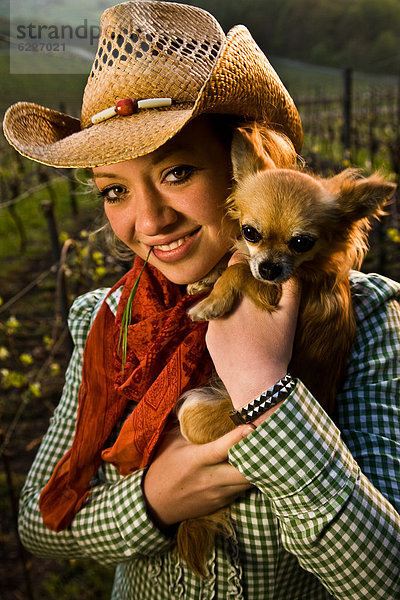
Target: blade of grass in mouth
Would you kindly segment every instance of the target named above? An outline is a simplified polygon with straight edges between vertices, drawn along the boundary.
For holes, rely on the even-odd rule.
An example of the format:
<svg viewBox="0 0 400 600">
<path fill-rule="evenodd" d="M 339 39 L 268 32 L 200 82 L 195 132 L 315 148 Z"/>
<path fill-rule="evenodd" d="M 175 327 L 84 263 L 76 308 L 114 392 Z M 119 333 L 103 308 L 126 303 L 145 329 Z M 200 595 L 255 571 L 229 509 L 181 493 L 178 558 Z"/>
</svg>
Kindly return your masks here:
<svg viewBox="0 0 400 600">
<path fill-rule="evenodd" d="M 140 280 L 142 274 L 148 262 L 149 257 L 152 251 L 151 247 L 146 258 L 138 276 L 133 286 L 131 291 L 126 305 L 123 314 L 121 322 L 121 329 L 118 344 L 118 353 L 122 346 L 122 377 L 124 374 L 124 370 L 126 362 L 127 350 L 128 328 L 131 323 L 132 307 L 133 302 Z"/>
</svg>

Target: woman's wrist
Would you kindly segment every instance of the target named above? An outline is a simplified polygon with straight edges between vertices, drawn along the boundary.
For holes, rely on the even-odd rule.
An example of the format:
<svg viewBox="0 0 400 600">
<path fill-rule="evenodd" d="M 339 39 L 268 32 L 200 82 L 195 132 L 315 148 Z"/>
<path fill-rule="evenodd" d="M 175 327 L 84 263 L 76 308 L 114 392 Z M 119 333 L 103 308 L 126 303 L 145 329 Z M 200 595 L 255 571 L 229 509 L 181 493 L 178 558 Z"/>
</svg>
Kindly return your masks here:
<svg viewBox="0 0 400 600">
<path fill-rule="evenodd" d="M 256 426 L 270 416 L 285 399 L 289 396 L 296 386 L 296 380 L 288 374 L 287 374 L 241 408 L 235 409 L 230 414 L 232 420 L 236 425 L 252 423 Z"/>
<path fill-rule="evenodd" d="M 243 372 L 244 377 L 237 377 L 235 382 L 233 381 L 226 386 L 231 398 L 234 409 L 239 410 L 251 402 L 261 394 L 270 388 L 284 377 L 287 373 L 287 368 L 283 367 L 279 367 L 275 369 L 269 369 L 263 377 L 258 376 L 256 379 L 250 375 L 246 376 L 246 372 Z M 257 371 L 258 374 L 264 371 Z"/>
</svg>

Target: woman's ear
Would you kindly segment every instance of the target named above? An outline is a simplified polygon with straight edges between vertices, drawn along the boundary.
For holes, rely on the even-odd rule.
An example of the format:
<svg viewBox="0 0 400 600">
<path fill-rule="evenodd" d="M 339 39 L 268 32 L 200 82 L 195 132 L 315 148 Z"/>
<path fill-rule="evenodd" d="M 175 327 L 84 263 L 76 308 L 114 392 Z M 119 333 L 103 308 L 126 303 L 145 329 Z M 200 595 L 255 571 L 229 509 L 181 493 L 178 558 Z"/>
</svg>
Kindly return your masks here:
<svg viewBox="0 0 400 600">
<path fill-rule="evenodd" d="M 237 182 L 248 176 L 267 169 L 275 168 L 275 165 L 271 158 L 267 155 L 264 149 L 260 133 L 256 129 L 250 134 L 242 129 L 236 129 L 233 135 L 231 150 L 231 159 L 234 179 Z"/>
</svg>

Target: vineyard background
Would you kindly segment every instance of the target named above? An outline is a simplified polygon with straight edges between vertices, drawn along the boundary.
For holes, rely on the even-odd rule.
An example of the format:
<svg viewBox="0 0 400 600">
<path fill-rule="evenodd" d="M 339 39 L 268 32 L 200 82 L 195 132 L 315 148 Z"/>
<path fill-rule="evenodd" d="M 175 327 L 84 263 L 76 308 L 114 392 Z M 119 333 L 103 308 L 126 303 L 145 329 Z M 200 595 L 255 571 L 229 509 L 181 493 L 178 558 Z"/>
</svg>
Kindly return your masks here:
<svg viewBox="0 0 400 600">
<path fill-rule="evenodd" d="M 19 543 L 16 532 L 17 498 L 27 472 L 59 398 L 71 344 L 65 324 L 67 311 L 74 297 L 90 289 L 115 282 L 127 267 L 109 254 L 98 235 L 91 235 L 102 223 L 102 213 L 98 199 L 88 184 L 89 174 L 83 170 L 75 171 L 58 170 L 31 163 L 14 152 L 2 137 L 0 141 L 0 356 L 1 416 L 0 441 L 2 464 L 0 483 L 1 598 L 5 600 L 24 599 L 104 599 L 109 597 L 112 571 L 85 561 L 65 561 L 41 560 L 28 555 Z M 400 85 L 396 76 L 368 75 L 347 70 L 313 66 L 287 59 L 272 59 L 272 62 L 295 99 L 300 111 L 305 132 L 303 155 L 308 167 L 324 175 L 330 175 L 348 166 L 359 166 L 366 174 L 378 168 L 389 178 L 400 183 Z M 6 46 L 0 47 L 0 74 L 4 84 L 0 101 L 1 115 L 9 104 L 20 99 L 32 100 L 78 116 L 85 77 L 76 76 L 50 77 L 18 76 L 9 77 Z M 377 271 L 398 280 L 400 273 L 399 199 L 397 194 L 380 224 L 375 224 L 371 236 L 371 250 L 363 266 L 364 271 Z"/>
</svg>

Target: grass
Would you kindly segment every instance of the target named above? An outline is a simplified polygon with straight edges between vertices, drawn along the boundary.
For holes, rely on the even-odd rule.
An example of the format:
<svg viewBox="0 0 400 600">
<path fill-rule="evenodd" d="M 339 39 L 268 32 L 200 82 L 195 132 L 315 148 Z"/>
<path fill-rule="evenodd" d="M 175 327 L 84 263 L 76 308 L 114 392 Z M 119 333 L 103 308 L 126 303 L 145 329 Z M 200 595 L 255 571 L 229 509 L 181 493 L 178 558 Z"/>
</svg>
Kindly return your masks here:
<svg viewBox="0 0 400 600">
<path fill-rule="evenodd" d="M 60 239 L 64 240 L 71 235 L 76 234 L 82 222 L 92 222 L 92 228 L 96 220 L 101 221 L 102 210 L 97 198 L 93 194 L 89 194 L 84 186 L 80 186 L 77 191 L 78 203 L 80 213 L 79 218 L 73 215 L 71 208 L 69 180 L 65 174 L 55 172 L 56 179 L 51 184 L 50 188 L 40 190 L 22 199 L 15 207 L 15 212 L 20 219 L 26 236 L 26 246 L 21 251 L 21 237 L 15 219 L 9 208 L 0 209 L 0 247 L 1 277 L 4 281 L 13 276 L 14 270 L 30 261 L 40 260 L 44 254 L 49 255 L 51 250 L 48 225 L 42 206 L 42 201 L 49 201 L 53 203 L 54 211 Z M 75 177 L 72 172 L 69 177 Z"/>
<path fill-rule="evenodd" d="M 44 600 L 80 600 L 84 597 L 87 600 L 109 600 L 111 593 L 114 576 L 114 570 L 97 564 L 92 561 L 76 560 L 64 560 L 59 563 L 60 569 L 48 574 L 45 578 L 42 585 L 40 597 Z"/>
</svg>

